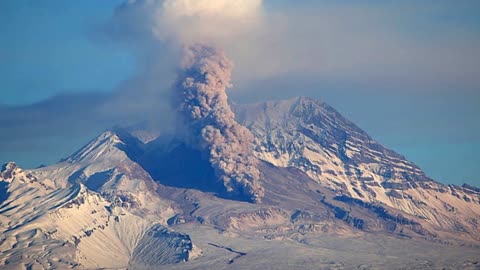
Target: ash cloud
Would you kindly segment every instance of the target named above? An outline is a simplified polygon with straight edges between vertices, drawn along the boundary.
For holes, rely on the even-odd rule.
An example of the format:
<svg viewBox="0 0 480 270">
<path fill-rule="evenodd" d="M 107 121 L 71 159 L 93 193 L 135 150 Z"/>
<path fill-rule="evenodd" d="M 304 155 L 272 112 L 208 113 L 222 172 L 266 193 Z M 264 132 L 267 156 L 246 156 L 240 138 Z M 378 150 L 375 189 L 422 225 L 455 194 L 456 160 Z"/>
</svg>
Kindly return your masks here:
<svg viewBox="0 0 480 270">
<path fill-rule="evenodd" d="M 254 157 L 250 148 L 253 137 L 249 130 L 237 123 L 228 102 L 226 90 L 230 85 L 232 70 L 232 64 L 219 47 L 228 47 L 228 43 L 255 28 L 259 21 L 263 0 L 161 0 L 129 3 L 152 11 L 146 19 L 150 23 L 152 36 L 162 43 L 167 43 L 174 51 L 183 48 L 181 66 L 177 83 L 173 89 L 173 104 L 183 122 L 186 131 L 185 138 L 186 143 L 204 153 L 207 157 L 216 174 L 217 180 L 223 187 L 225 192 L 230 195 L 249 199 L 254 202 L 260 202 L 265 192 L 259 182 L 260 174 L 258 167 L 258 160 Z"/>
<path fill-rule="evenodd" d="M 252 202 L 260 202 L 264 194 L 264 188 L 259 184 L 260 173 L 257 167 L 259 162 L 253 155 L 250 147 L 253 137 L 249 130 L 236 122 L 234 114 L 229 105 L 226 90 L 230 85 L 232 64 L 223 52 L 213 47 L 202 45 L 192 45 L 185 48 L 182 70 L 175 88 L 176 92 L 175 101 L 183 118 L 187 131 L 186 140 L 189 144 L 206 153 L 218 179 L 223 185 L 227 193 L 236 196 L 248 197 Z"/>
</svg>

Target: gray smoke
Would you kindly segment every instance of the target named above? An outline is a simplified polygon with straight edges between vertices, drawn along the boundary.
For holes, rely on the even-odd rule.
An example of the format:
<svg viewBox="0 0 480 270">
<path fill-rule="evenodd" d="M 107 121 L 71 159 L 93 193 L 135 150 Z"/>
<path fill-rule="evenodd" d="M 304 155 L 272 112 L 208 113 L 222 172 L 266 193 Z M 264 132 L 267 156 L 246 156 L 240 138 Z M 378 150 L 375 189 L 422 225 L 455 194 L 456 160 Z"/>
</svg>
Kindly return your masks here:
<svg viewBox="0 0 480 270">
<path fill-rule="evenodd" d="M 260 202 L 264 194 L 264 188 L 259 184 L 260 173 L 258 169 L 258 161 L 253 155 L 250 147 L 253 137 L 249 130 L 237 123 L 234 114 L 229 105 L 226 90 L 230 85 L 232 65 L 230 61 L 223 52 L 211 47 L 203 45 L 193 45 L 185 48 L 182 70 L 175 91 L 176 103 L 185 122 L 188 135 L 187 143 L 207 154 L 218 180 L 223 183 L 226 192 L 232 195 L 246 197 L 254 202 Z"/>
</svg>

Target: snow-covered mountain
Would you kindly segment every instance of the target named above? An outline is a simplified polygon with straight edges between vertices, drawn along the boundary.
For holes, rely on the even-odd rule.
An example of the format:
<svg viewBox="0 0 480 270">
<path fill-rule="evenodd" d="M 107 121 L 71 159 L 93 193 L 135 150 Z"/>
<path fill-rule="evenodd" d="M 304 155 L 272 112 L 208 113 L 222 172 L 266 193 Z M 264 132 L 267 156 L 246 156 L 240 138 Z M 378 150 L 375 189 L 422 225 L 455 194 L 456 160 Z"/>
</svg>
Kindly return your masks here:
<svg viewBox="0 0 480 270">
<path fill-rule="evenodd" d="M 2 170 L 0 177 L 3 181 L 2 198 L 0 208 L 2 237 L 0 244 L 2 263 L 14 268 L 34 265 L 45 269 L 58 268 L 62 269 L 79 266 L 92 269 L 105 267 L 116 268 L 126 267 L 129 263 L 142 264 L 144 259 L 152 260 L 142 253 L 151 254 L 144 246 L 157 242 L 156 238 L 160 238 L 167 243 L 156 251 L 156 260 L 171 263 L 186 260 L 194 250 L 194 246 L 187 243 L 184 236 L 172 233 L 160 224 L 166 224 L 166 219 L 175 213 L 170 202 L 156 195 L 157 185 L 145 171 L 136 163 L 130 160 L 122 148 L 126 146 L 115 133 L 109 131 L 96 138 L 79 151 L 58 164 L 34 170 L 24 171 L 13 163 L 6 164 Z"/>
<path fill-rule="evenodd" d="M 480 233 L 480 191 L 473 187 L 445 186 L 430 179 L 414 164 L 376 142 L 365 133 L 326 104 L 306 98 L 297 98 L 291 100 L 234 106 L 237 120 L 252 131 L 255 138 L 252 148 L 260 161 L 261 183 L 265 189 L 265 196 L 261 204 L 254 204 L 232 198 L 225 198 L 213 184 L 214 173 L 203 155 L 174 138 L 160 137 L 154 140 L 148 131 L 113 130 L 105 132 L 77 152 L 54 165 L 32 170 L 23 170 L 14 163 L 3 165 L 0 176 L 0 264 L 3 269 L 38 269 L 67 268 L 88 269 L 105 268 L 156 269 L 313 269 L 332 269 L 407 268 L 426 269 L 446 267 L 457 269 L 475 269 L 478 265 Z"/>
<path fill-rule="evenodd" d="M 423 171 L 414 164 L 395 152 L 382 146 L 354 124 L 342 116 L 327 104 L 307 98 L 301 97 L 296 99 L 240 106 L 236 108 L 237 117 L 241 123 L 249 128 L 255 136 L 255 152 L 258 158 L 280 167 L 294 167 L 304 172 L 310 177 L 346 200 L 379 204 L 394 208 L 425 221 L 435 234 L 446 233 L 453 237 L 462 235 L 480 240 L 480 194 L 477 189 L 467 186 L 462 187 L 440 184 L 427 177 Z"/>
</svg>

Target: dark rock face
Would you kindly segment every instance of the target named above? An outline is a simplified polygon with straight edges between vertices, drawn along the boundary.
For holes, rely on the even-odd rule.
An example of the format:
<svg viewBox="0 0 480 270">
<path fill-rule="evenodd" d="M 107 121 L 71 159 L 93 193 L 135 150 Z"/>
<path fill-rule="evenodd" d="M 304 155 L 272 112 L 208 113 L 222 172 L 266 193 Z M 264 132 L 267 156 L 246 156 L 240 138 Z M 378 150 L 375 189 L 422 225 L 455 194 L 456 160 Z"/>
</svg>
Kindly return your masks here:
<svg viewBox="0 0 480 270">
<path fill-rule="evenodd" d="M 344 208 L 335 205 L 324 200 L 322 200 L 322 203 L 326 206 L 333 211 L 334 216 L 338 219 L 343 220 L 347 223 L 352 225 L 356 228 L 361 229 L 363 229 L 365 221 L 362 219 L 351 215 L 349 211 Z"/>
<path fill-rule="evenodd" d="M 387 191 L 387 195 L 394 198 L 399 199 L 403 199 L 402 193 L 401 195 L 399 192 L 395 190 L 392 190 L 388 192 Z"/>
<path fill-rule="evenodd" d="M 10 163 L 3 164 L 1 168 L 0 175 L 1 178 L 4 179 L 9 179 L 13 177 L 14 171 L 17 167 L 16 163 L 12 162 L 8 162 Z"/>
<path fill-rule="evenodd" d="M 179 214 L 177 214 L 167 220 L 167 224 L 170 226 L 172 226 L 180 224 L 186 223 L 186 222 L 185 218 L 181 215 Z"/>
</svg>

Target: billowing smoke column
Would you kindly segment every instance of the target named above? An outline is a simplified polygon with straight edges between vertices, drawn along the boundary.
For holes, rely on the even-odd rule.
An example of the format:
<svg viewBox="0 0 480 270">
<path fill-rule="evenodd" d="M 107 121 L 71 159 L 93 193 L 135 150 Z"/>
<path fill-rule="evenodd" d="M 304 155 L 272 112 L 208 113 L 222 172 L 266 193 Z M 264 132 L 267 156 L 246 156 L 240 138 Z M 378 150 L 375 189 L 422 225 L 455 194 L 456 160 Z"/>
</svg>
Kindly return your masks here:
<svg viewBox="0 0 480 270">
<path fill-rule="evenodd" d="M 201 45 L 193 45 L 185 48 L 184 58 L 182 66 L 183 70 L 176 86 L 176 102 L 185 121 L 189 135 L 187 139 L 188 143 L 206 153 L 218 179 L 223 185 L 228 194 L 245 197 L 254 202 L 260 202 L 264 194 L 264 188 L 259 184 L 260 173 L 257 167 L 259 162 L 253 155 L 250 147 L 253 137 L 249 130 L 237 123 L 234 114 L 229 105 L 226 90 L 230 85 L 232 65 L 230 61 L 223 52 L 212 47 Z"/>
<path fill-rule="evenodd" d="M 185 140 L 190 146 L 199 150 L 208 158 L 219 182 L 227 194 L 249 199 L 254 202 L 260 202 L 265 192 L 259 183 L 260 173 L 258 169 L 258 161 L 253 155 L 250 147 L 253 137 L 249 130 L 237 123 L 234 114 L 228 104 L 226 90 L 230 85 L 232 64 L 223 53 L 215 48 L 237 44 L 237 40 L 242 40 L 261 25 L 262 6 L 263 0 L 129 0 L 116 11 L 116 25 L 123 26 L 133 37 L 146 35 L 148 41 L 154 40 L 162 43 L 162 50 L 172 48 L 176 53 L 178 46 L 186 46 L 181 72 L 173 94 L 175 102 L 174 107 L 178 108 L 186 129 Z M 192 44 L 209 44 L 208 46 Z M 157 48 L 157 43 L 151 48 Z"/>
</svg>

